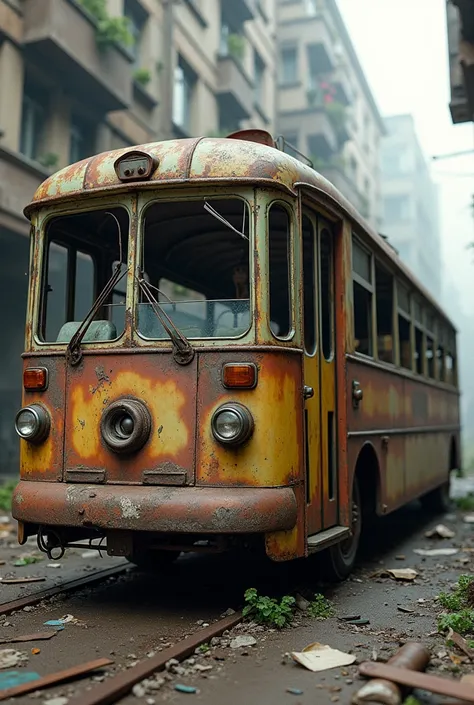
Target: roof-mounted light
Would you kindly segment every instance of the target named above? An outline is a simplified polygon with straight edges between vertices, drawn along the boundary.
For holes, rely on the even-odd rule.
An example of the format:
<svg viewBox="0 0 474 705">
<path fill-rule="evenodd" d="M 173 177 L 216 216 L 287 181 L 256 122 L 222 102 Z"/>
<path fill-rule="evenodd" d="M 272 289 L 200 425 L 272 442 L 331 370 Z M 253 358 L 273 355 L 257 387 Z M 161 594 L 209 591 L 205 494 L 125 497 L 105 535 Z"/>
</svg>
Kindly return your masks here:
<svg viewBox="0 0 474 705">
<path fill-rule="evenodd" d="M 145 180 L 149 179 L 158 166 L 158 160 L 154 158 L 150 155 L 144 152 L 138 151 L 132 151 L 123 155 L 116 160 L 114 164 L 115 171 L 120 181 L 124 182 Z"/>
</svg>

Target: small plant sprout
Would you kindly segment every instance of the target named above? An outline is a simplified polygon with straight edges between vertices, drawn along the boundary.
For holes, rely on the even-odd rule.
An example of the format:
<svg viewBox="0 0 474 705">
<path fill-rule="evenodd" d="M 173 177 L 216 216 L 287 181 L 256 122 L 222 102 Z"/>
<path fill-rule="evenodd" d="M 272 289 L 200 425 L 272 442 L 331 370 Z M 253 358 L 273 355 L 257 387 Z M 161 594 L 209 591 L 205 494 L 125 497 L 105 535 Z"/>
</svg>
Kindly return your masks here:
<svg viewBox="0 0 474 705">
<path fill-rule="evenodd" d="M 244 597 L 246 604 L 243 610 L 244 617 L 250 617 L 256 622 L 260 624 L 275 627 L 280 629 L 288 625 L 292 622 L 295 608 L 295 598 L 286 595 L 279 600 L 265 596 L 259 596 L 256 588 L 251 588 L 245 591 Z"/>
<path fill-rule="evenodd" d="M 310 604 L 308 608 L 308 612 L 310 615 L 312 617 L 319 620 L 324 620 L 331 617 L 335 615 L 335 608 L 332 602 L 319 593 L 316 593 L 313 600 Z"/>
<path fill-rule="evenodd" d="M 456 588 L 451 594 L 447 593 L 441 593 L 438 597 L 438 602 L 447 610 L 440 614 L 438 618 L 438 631 L 442 633 L 451 629 L 461 635 L 474 635 L 474 576 L 464 575 L 460 575 Z"/>
</svg>

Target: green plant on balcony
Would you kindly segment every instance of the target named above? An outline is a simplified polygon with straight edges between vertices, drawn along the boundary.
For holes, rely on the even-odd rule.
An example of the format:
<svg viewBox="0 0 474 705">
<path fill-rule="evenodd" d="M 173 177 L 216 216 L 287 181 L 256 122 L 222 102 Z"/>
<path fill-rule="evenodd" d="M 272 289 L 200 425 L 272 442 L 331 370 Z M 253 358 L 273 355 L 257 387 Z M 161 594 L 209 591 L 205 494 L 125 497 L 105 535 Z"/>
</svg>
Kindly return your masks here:
<svg viewBox="0 0 474 705">
<path fill-rule="evenodd" d="M 151 80 L 151 73 L 148 69 L 144 68 L 140 68 L 135 70 L 134 75 L 134 80 L 142 86 L 146 86 Z"/>
<path fill-rule="evenodd" d="M 125 17 L 112 17 L 108 14 L 106 0 L 77 0 L 82 7 L 96 20 L 96 40 L 99 48 L 104 49 L 115 44 L 120 44 L 126 47 L 132 47 L 134 40 L 129 28 L 129 20 Z"/>
<path fill-rule="evenodd" d="M 227 41 L 227 45 L 228 51 L 231 56 L 239 61 L 243 60 L 245 53 L 245 40 L 243 36 L 236 33 L 232 33 L 228 35 Z"/>
<path fill-rule="evenodd" d="M 46 153 L 38 156 L 36 161 L 40 163 L 44 167 L 48 169 L 52 169 L 57 166 L 59 159 L 59 155 L 55 153 L 49 152 L 51 153 Z"/>
</svg>

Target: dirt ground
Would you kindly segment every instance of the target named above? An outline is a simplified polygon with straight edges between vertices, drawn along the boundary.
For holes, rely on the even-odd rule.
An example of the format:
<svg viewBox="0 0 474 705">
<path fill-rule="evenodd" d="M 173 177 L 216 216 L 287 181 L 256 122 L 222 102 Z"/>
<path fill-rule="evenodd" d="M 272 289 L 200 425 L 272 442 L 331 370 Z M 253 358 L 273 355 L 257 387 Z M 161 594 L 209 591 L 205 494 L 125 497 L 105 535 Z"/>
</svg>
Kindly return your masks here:
<svg viewBox="0 0 474 705">
<path fill-rule="evenodd" d="M 0 638 L 46 630 L 43 622 L 70 614 L 78 622 L 70 622 L 49 641 L 24 644 L 4 644 L 1 648 L 13 648 L 28 658 L 18 667 L 41 675 L 102 656 L 112 658 L 115 664 L 100 675 L 14 700 L 20 704 L 75 697 L 105 679 L 203 627 L 229 609 L 242 607 L 244 589 L 255 586 L 261 594 L 276 596 L 300 591 L 306 596 L 320 591 L 335 604 L 336 615 L 321 622 L 298 610 L 294 625 L 281 631 L 245 624 L 211 645 L 209 650 L 157 677 L 152 683 L 140 687 L 120 702 L 129 704 L 196 701 L 212 705 L 257 703 L 306 705 L 332 702 L 349 703 L 352 693 L 363 684 L 357 675 L 357 663 L 372 659 L 385 660 L 407 641 L 418 640 L 428 646 L 432 654 L 430 671 L 457 678 L 463 673 L 474 672 L 474 664 L 460 661 L 460 651 L 447 647 L 445 638 L 436 633 L 436 620 L 441 609 L 435 597 L 442 591 L 449 592 L 461 573 L 474 574 L 474 524 L 465 523 L 463 512 L 454 510 L 445 516 L 427 516 L 416 503 L 379 522 L 370 542 L 364 546 L 359 565 L 349 580 L 333 587 L 321 584 L 317 561 L 282 566 L 235 556 L 184 556 L 167 575 L 153 576 L 135 572 L 61 599 L 55 599 L 0 620 Z M 22 566 L 11 565 L 22 555 L 39 555 L 35 546 L 17 547 L 14 535 L 0 532 L 0 577 L 45 576 L 47 581 L 26 586 L 1 586 L 1 602 L 119 562 L 76 549 L 56 567 L 56 561 L 45 560 Z M 357 656 L 354 665 L 314 674 L 295 663 L 289 654 L 317 641 Z M 384 568 L 413 568 L 418 574 L 412 582 L 396 581 L 383 574 Z M 425 532 L 441 522 L 455 532 L 453 539 L 426 538 Z M 419 556 L 413 549 L 455 547 L 459 551 L 451 556 Z M 255 645 L 231 649 L 230 642 L 238 635 L 252 636 Z M 474 480 L 470 479 L 455 484 L 454 494 L 462 494 L 474 489 Z M 340 619 L 350 615 L 369 620 L 367 625 L 350 625 Z M 433 696 L 420 694 L 421 700 L 432 705 L 441 701 Z M 176 685 L 191 686 L 196 692 L 184 693 L 175 690 Z M 40 648 L 40 654 L 32 654 L 33 647 Z M 66 700 L 60 701 L 52 705 L 65 705 Z"/>
</svg>

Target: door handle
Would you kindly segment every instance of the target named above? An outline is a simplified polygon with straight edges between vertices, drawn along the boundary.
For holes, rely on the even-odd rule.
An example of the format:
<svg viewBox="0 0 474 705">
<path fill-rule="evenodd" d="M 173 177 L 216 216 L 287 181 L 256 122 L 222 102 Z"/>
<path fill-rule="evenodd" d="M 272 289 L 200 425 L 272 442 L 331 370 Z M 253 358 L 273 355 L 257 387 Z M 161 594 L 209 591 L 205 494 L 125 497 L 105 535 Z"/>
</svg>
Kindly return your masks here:
<svg viewBox="0 0 474 705">
<path fill-rule="evenodd" d="M 353 404 L 354 408 L 358 408 L 360 403 L 363 398 L 363 390 L 360 384 L 357 380 L 353 380 L 352 385 L 352 392 Z"/>
<path fill-rule="evenodd" d="M 304 384 L 303 392 L 303 396 L 305 400 L 306 400 L 313 397 L 314 395 L 314 390 L 312 387 L 305 385 Z"/>
</svg>

